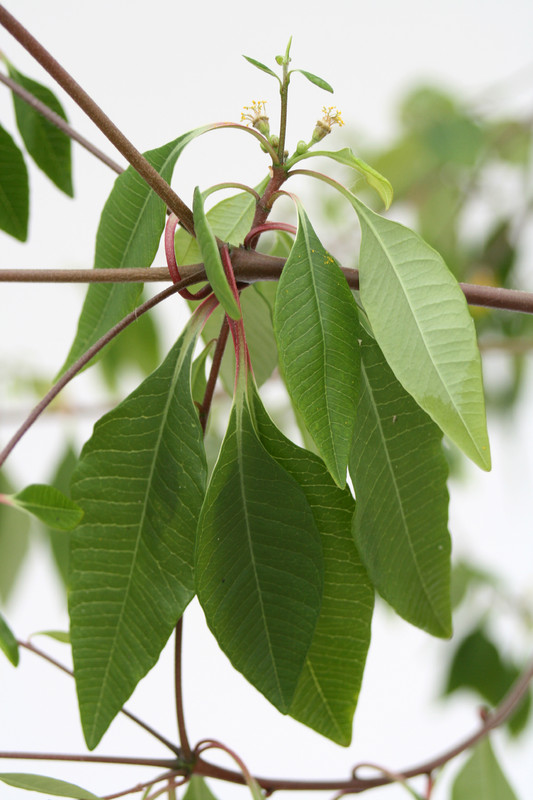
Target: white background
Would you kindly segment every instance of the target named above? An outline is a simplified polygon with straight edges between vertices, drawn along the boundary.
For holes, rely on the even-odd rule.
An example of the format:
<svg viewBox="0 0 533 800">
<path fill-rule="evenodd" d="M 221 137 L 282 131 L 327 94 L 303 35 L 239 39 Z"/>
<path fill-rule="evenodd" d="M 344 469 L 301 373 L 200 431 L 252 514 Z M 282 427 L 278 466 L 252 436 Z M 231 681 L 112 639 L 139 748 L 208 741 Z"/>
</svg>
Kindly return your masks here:
<svg viewBox="0 0 533 800">
<path fill-rule="evenodd" d="M 68 2 L 64 0 L 13 0 L 6 4 L 90 93 L 141 151 L 155 147 L 194 127 L 216 120 L 239 121 L 241 108 L 253 99 L 267 100 L 274 128 L 277 111 L 275 83 L 241 59 L 242 52 L 274 66 L 273 60 L 293 34 L 293 65 L 320 74 L 336 88 L 333 99 L 296 75 L 291 90 L 289 142 L 309 137 L 323 104 L 337 103 L 347 124 L 335 133 L 335 148 L 353 142 L 354 129 L 365 143 L 393 138 L 395 104 L 408 86 L 435 81 L 491 113 L 507 108 L 531 112 L 533 5 L 527 0 L 480 0 L 341 2 L 272 3 L 228 2 Z M 185 619 L 185 693 L 191 740 L 215 736 L 236 750 L 255 774 L 309 778 L 347 777 L 354 763 L 370 760 L 398 770 L 431 757 L 475 729 L 476 707 L 474 700 L 461 698 L 441 706 L 436 700 L 451 644 L 435 642 L 380 607 L 373 626 L 373 639 L 351 747 L 343 750 L 277 712 L 228 665 L 204 627 L 201 611 L 193 604 Z M 451 526 L 455 554 L 481 553 L 483 563 L 510 576 L 517 594 L 531 594 L 532 558 L 530 511 L 533 431 L 527 401 L 512 421 L 491 420 L 494 470 L 489 476 L 466 468 L 467 481 L 452 487 Z M 75 202 L 63 197 L 35 168 L 31 168 L 31 219 L 29 243 L 22 245 L 0 235 L 1 267 L 90 267 L 100 211 L 113 183 L 114 174 L 75 145 L 74 158 Z M 25 652 L 18 672 L 0 660 L 0 749 L 84 752 L 71 681 Z M 49 381 L 66 356 L 83 296 L 82 287 L 3 285 L 0 291 L 0 380 L 11 370 L 31 373 L 35 368 Z M 188 203 L 194 186 L 235 179 L 254 185 L 263 175 L 265 163 L 252 138 L 232 131 L 208 135 L 191 145 L 176 168 L 173 186 Z M 36 548 L 5 614 L 19 636 L 67 625 L 64 604 L 43 549 Z M 143 682 L 127 706 L 170 737 L 175 737 L 172 691 L 172 655 L 167 648 L 154 672 Z M 40 422 L 12 456 L 10 474 L 24 483 L 46 480 L 63 434 L 57 418 Z M 67 778 L 101 795 L 148 779 L 153 771 L 133 768 L 116 774 L 113 768 L 6 762 L 0 769 L 32 771 Z M 166 752 L 131 723 L 115 721 L 96 752 L 167 757 Z M 495 743 L 519 797 L 528 798 L 533 779 L 532 735 L 510 748 L 502 734 Z M 24 73 L 50 84 L 40 67 L 6 34 L 0 31 L 0 48 Z M 110 154 L 113 150 L 68 99 L 64 102 L 72 124 Z M 0 89 L 0 122 L 15 133 L 9 93 Z M 87 374 L 70 397 L 82 402 L 99 389 Z M 168 343 L 179 329 L 176 306 L 159 312 L 167 321 Z M 407 797 L 400 787 L 372 791 L 372 799 Z M 244 796 L 243 790 L 219 785 L 212 787 L 220 797 Z M 533 272 L 524 265 L 522 288 L 533 289 Z M 23 793 L 2 786 L 0 798 L 17 800 Z M 10 417 L 0 429 L 2 444 L 11 432 Z M 511 629 L 503 632 L 512 648 L 520 649 Z M 89 435 L 93 419 L 88 418 L 77 435 Z M 65 647 L 44 645 L 65 660 Z M 446 782 L 436 798 L 447 797 Z"/>
</svg>

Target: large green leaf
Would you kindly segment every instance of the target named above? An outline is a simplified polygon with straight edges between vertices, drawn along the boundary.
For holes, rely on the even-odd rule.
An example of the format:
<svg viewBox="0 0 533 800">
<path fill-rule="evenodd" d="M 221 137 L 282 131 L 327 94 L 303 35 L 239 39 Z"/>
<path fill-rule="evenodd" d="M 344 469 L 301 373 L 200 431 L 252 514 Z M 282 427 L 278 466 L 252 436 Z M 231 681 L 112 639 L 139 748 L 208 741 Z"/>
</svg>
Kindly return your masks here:
<svg viewBox="0 0 533 800">
<path fill-rule="evenodd" d="M 74 798 L 74 800 L 100 800 L 97 796 L 92 793 L 73 784 L 57 779 L 39 775 L 18 773 L 0 773 L 0 780 L 6 784 L 20 789 L 52 795 L 58 797 Z"/>
<path fill-rule="evenodd" d="M 46 119 L 34 108 L 13 92 L 13 100 L 17 125 L 27 150 L 37 165 L 53 182 L 61 190 L 71 197 L 73 196 L 71 160 L 71 139 L 55 125 Z M 8 63 L 10 77 L 66 121 L 67 118 L 62 106 L 51 90 L 17 71 L 12 65 Z"/>
<path fill-rule="evenodd" d="M 70 555 L 70 538 L 63 535 L 64 534 L 50 527 L 47 531 L 54 560 L 60 576 L 65 586 L 68 585 Z M 73 472 L 78 461 L 78 455 L 73 449 L 71 444 L 68 444 L 55 471 L 50 483 L 68 497 L 70 497 L 70 488 Z"/>
<path fill-rule="evenodd" d="M 94 268 L 149 268 L 156 254 L 165 223 L 165 204 L 131 166 L 117 178 L 102 212 L 97 235 Z M 84 352 L 121 319 L 133 310 L 142 290 L 142 284 L 124 283 L 93 284 L 89 287 L 79 320 L 77 333 L 61 373 L 74 363 Z M 148 161 L 166 181 L 170 181 L 176 161 L 188 143 L 208 128 L 200 128 L 181 136 L 169 143 L 144 154 Z"/>
<path fill-rule="evenodd" d="M 484 738 L 477 744 L 468 760 L 456 778 L 452 791 L 452 800 L 518 800 L 509 784 L 497 761 L 488 738 Z"/>
<path fill-rule="evenodd" d="M 30 520 L 29 516 L 21 514 L 14 508 L 4 503 L 0 503 L 0 602 L 5 603 L 10 595 L 28 551 Z M 2 470 L 0 472 L 0 494 L 12 494 L 13 488 Z"/>
<path fill-rule="evenodd" d="M 360 689 L 366 657 L 370 641 L 370 630 L 374 601 L 374 591 L 353 542 L 351 525 L 355 504 L 349 489 L 338 489 L 319 457 L 300 448 L 284 437 L 269 418 L 255 390 L 252 396 L 255 423 L 259 437 L 266 450 L 301 486 L 307 498 L 321 536 L 325 568 L 322 607 L 311 647 L 308 653 L 289 712 L 291 716 L 341 745 L 349 746 L 352 736 L 353 717 Z"/>
<path fill-rule="evenodd" d="M 208 624 L 222 649 L 236 668 L 284 714 L 289 710 L 318 619 L 322 595 L 323 565 L 321 542 L 309 505 L 302 490 L 290 475 L 268 454 L 257 437 L 247 399 L 241 386 L 232 410 L 227 432 L 209 486 L 199 520 L 196 551 L 196 588 Z"/>
<path fill-rule="evenodd" d="M 480 358 L 477 346 L 474 325 L 463 293 L 439 254 L 408 228 L 377 215 L 351 194 L 351 201 L 359 217 L 362 229 L 362 241 L 359 267 L 361 299 L 377 340 L 396 377 L 450 439 L 483 469 L 490 469 L 490 451 L 487 433 Z"/>
<path fill-rule="evenodd" d="M 441 445 L 442 433 L 395 378 L 377 344 L 362 330 L 361 387 L 350 465 L 357 503 L 353 527 L 356 544 L 376 588 L 404 619 L 437 636 L 451 635 L 450 564 L 451 543 L 447 528 L 448 507 L 447 466 Z"/>
<path fill-rule="evenodd" d="M 11 630 L 5 621 L 2 615 L 0 613 L 0 650 L 2 650 L 8 659 L 14 666 L 18 666 L 19 660 L 19 651 L 18 644 Z"/>
<path fill-rule="evenodd" d="M 92 439 L 85 445 L 73 477 L 72 496 L 85 511 L 84 521 L 73 537 L 69 602 L 74 665 L 82 721 L 87 744 L 93 749 L 140 679 L 152 668 L 182 612 L 194 594 L 193 575 L 194 534 L 205 488 L 206 470 L 201 429 L 190 392 L 190 368 L 196 336 L 186 330 L 161 366 L 115 409 L 96 423 Z"/>
<path fill-rule="evenodd" d="M 83 517 L 83 512 L 79 506 L 54 487 L 42 484 L 32 484 L 17 493 L 10 496 L 10 501 L 12 505 L 36 517 L 47 525 L 58 530 L 69 531 L 76 527 Z"/>
<path fill-rule="evenodd" d="M 21 152 L 10 135 L 4 128 L 0 125 L 0 228 L 10 235 L 21 241 L 26 241 L 28 229 L 29 209 L 29 186 L 27 169 Z"/>
<path fill-rule="evenodd" d="M 359 379 L 358 315 L 356 305 L 342 272 L 336 262 L 322 246 L 303 209 L 298 202 L 298 230 L 296 239 L 279 281 L 274 314 L 274 326 L 281 366 L 291 397 L 314 440 L 320 453 L 337 484 L 342 488 L 346 481 L 346 471 L 355 418 Z"/>
</svg>

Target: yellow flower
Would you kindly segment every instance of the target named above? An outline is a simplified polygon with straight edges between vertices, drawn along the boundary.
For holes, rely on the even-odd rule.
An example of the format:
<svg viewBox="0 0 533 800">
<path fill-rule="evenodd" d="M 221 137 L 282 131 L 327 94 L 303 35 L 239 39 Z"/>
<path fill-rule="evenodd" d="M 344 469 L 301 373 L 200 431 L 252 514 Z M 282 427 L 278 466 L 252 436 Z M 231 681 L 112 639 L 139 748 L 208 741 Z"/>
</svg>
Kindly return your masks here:
<svg viewBox="0 0 533 800">
<path fill-rule="evenodd" d="M 245 106 L 241 116 L 241 122 L 246 122 L 247 125 L 251 125 L 258 130 L 265 136 L 268 136 L 270 132 L 269 123 L 269 119 L 265 112 L 266 101 L 257 101 L 253 100 L 251 106 Z"/>
<path fill-rule="evenodd" d="M 340 127 L 344 125 L 344 122 L 341 117 L 341 112 L 335 107 L 323 107 L 323 115 L 322 119 L 317 121 L 312 137 L 312 142 L 314 143 L 318 142 L 331 132 L 332 125 L 336 124 Z"/>
</svg>

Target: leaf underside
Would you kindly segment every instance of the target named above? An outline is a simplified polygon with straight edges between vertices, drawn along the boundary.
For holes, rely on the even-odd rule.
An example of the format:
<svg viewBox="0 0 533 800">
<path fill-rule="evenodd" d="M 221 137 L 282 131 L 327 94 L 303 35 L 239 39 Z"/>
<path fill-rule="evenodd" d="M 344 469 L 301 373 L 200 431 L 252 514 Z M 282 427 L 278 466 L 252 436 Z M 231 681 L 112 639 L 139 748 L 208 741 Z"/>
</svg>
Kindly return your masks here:
<svg viewBox="0 0 533 800">
<path fill-rule="evenodd" d="M 396 379 L 377 344 L 366 332 L 361 332 L 361 388 L 350 465 L 357 502 L 353 525 L 355 541 L 376 589 L 406 620 L 437 636 L 451 636 L 450 565 L 451 542 L 447 528 L 448 509 L 447 466 L 441 445 L 442 433 Z"/>
<path fill-rule="evenodd" d="M 298 206 L 299 222 L 297 236 L 279 281 L 274 312 L 274 326 L 278 347 L 280 366 L 292 399 L 334 480 L 341 487 L 345 487 L 346 471 L 355 418 L 359 378 L 358 318 L 356 305 L 342 272 L 336 262 L 322 246 L 302 208 Z"/>
<path fill-rule="evenodd" d="M 205 488 L 206 470 L 201 429 L 190 392 L 190 368 L 195 339 L 184 332 L 165 360 L 127 399 L 97 423 L 92 437 L 85 446 L 73 477 L 72 496 L 86 512 L 83 523 L 73 535 L 71 558 L 71 588 L 69 598 L 74 665 L 82 721 L 87 744 L 93 749 L 138 682 L 155 663 L 179 617 L 194 594 L 193 567 L 194 534 Z"/>
<path fill-rule="evenodd" d="M 222 649 L 236 668 L 283 713 L 288 713 L 316 625 L 321 603 L 323 566 L 320 540 L 309 505 L 300 487 L 269 455 L 258 440 L 247 402 L 234 403 L 227 432 L 211 480 L 199 520 L 195 561 L 197 593 L 209 626 Z"/>
<path fill-rule="evenodd" d="M 372 212 L 352 195 L 351 202 L 359 216 L 362 229 L 362 241 L 359 267 L 361 300 L 368 316 L 375 336 L 391 368 L 404 387 L 452 441 L 483 469 L 490 469 L 490 451 L 487 433 L 480 359 L 473 322 L 463 293 L 439 254 L 412 231 Z"/>
<path fill-rule="evenodd" d="M 354 544 L 351 531 L 351 523 L 355 505 L 349 489 L 339 490 L 319 457 L 300 448 L 284 437 L 269 418 L 256 391 L 253 400 L 255 420 L 259 437 L 266 450 L 299 484 L 305 493 L 321 536 L 325 570 L 322 606 L 313 640 L 305 662 L 289 712 L 291 716 L 341 745 L 347 746 L 351 743 L 353 718 L 360 689 L 366 657 L 370 641 L 370 627 L 374 603 L 374 590 Z"/>
<path fill-rule="evenodd" d="M 132 167 L 128 167 L 117 179 L 102 212 L 97 234 L 94 264 L 94 268 L 146 268 L 150 266 L 157 251 L 165 223 L 165 204 Z M 119 321 L 134 309 L 142 290 L 142 284 L 126 283 L 94 283 L 89 286 L 80 316 L 76 335 L 66 360 L 59 374 L 64 372 L 93 344 Z M 166 181 L 170 181 L 176 161 L 187 144 L 205 129 L 198 129 L 183 135 L 165 145 L 144 154 L 149 162 Z"/>
</svg>

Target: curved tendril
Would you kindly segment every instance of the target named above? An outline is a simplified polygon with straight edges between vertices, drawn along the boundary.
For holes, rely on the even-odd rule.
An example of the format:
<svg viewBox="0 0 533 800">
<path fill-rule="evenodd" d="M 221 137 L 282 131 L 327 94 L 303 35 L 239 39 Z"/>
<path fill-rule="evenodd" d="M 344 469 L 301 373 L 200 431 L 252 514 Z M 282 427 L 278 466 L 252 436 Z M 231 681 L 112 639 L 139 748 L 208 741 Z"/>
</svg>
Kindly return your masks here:
<svg viewBox="0 0 533 800">
<path fill-rule="evenodd" d="M 165 247 L 165 252 L 169 273 L 174 284 L 178 283 L 181 279 L 175 255 L 174 244 L 175 233 L 179 220 L 175 213 L 171 213 L 168 218 L 165 229 L 164 243 Z M 211 288 L 209 285 L 194 293 L 185 288 L 178 292 L 184 299 L 194 301 L 201 300 L 209 296 L 212 292 Z"/>
</svg>

